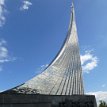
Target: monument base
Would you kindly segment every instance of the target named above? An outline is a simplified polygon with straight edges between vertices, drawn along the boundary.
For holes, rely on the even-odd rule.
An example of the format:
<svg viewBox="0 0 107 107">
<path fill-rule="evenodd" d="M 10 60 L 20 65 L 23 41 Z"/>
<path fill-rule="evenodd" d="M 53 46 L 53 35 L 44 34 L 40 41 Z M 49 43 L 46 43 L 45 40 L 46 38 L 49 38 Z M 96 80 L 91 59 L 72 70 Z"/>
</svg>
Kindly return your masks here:
<svg viewBox="0 0 107 107">
<path fill-rule="evenodd" d="M 38 94 L 39 95 L 32 94 L 34 95 L 28 94 L 30 95 L 26 94 L 4 94 L 4 93 L 2 94 L 1 92 L 0 97 L 0 107 L 97 107 L 95 96 L 91 95 L 70 95 L 72 96 L 66 95 L 40 95 Z"/>
</svg>

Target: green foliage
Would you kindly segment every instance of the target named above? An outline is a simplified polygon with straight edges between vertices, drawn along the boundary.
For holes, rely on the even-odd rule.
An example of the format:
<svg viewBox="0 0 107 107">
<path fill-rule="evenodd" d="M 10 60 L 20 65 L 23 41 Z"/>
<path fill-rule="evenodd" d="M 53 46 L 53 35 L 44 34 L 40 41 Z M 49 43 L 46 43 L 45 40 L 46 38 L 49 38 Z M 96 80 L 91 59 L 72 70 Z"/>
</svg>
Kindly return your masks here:
<svg viewBox="0 0 107 107">
<path fill-rule="evenodd" d="M 106 102 L 101 100 L 99 106 L 100 107 L 107 107 L 107 103 Z"/>
</svg>

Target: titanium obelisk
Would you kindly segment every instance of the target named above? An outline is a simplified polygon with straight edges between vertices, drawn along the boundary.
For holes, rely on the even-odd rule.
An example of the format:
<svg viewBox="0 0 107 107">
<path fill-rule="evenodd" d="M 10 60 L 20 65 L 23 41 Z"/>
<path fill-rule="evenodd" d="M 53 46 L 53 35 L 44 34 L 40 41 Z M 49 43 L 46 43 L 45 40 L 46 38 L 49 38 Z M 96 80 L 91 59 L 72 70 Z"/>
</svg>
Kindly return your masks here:
<svg viewBox="0 0 107 107">
<path fill-rule="evenodd" d="M 75 15 L 74 6 L 72 2 L 72 7 L 71 14 L 70 23 L 68 31 L 67 36 L 62 47 L 59 52 L 55 58 L 45 70 L 40 74 L 36 76 L 32 79 L 28 81 L 22 85 L 19 86 L 12 89 L 7 91 L 13 91 L 17 93 L 35 94 L 40 94 L 57 95 L 83 95 L 84 93 L 83 83 L 82 76 L 82 71 L 80 57 L 79 48 L 77 32 L 75 17 Z"/>
<path fill-rule="evenodd" d="M 84 95 L 84 91 L 82 75 L 82 70 L 80 58 L 79 47 L 77 32 L 75 17 L 75 15 L 74 6 L 72 2 L 72 8 L 70 22 L 68 32 L 65 40 L 62 47 L 54 59 L 44 71 L 40 74 L 36 76 L 30 80 L 21 85 L 9 90 L 0 93 L 0 107 L 97 107 L 96 100 L 94 95 Z"/>
</svg>

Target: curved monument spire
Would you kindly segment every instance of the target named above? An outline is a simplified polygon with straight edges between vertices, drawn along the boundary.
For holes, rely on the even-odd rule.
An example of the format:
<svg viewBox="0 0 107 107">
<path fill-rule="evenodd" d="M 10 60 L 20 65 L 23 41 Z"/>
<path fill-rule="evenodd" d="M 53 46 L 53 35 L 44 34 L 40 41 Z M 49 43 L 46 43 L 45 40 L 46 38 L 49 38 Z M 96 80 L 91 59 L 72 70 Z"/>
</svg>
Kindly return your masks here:
<svg viewBox="0 0 107 107">
<path fill-rule="evenodd" d="M 21 85 L 10 90 L 8 92 L 24 93 L 29 94 L 42 94 L 59 95 L 80 95 L 84 94 L 83 82 L 82 77 L 82 71 L 80 57 L 79 48 L 77 32 L 76 24 L 75 20 L 75 16 L 74 5 L 72 1 L 72 9 L 71 14 L 70 23 L 68 31 L 67 36 L 61 49 L 55 58 L 47 68 L 40 74 L 36 76 L 30 80 Z"/>
</svg>

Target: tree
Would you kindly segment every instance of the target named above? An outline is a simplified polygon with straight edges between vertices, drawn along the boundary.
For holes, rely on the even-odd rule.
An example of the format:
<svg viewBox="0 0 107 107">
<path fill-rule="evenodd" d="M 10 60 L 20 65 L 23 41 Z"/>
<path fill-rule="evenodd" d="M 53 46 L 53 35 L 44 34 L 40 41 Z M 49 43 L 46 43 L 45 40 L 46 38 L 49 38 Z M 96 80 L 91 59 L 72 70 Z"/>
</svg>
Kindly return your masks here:
<svg viewBox="0 0 107 107">
<path fill-rule="evenodd" d="M 100 100 L 100 102 L 99 107 L 107 107 L 107 103 L 104 101 Z"/>
</svg>

